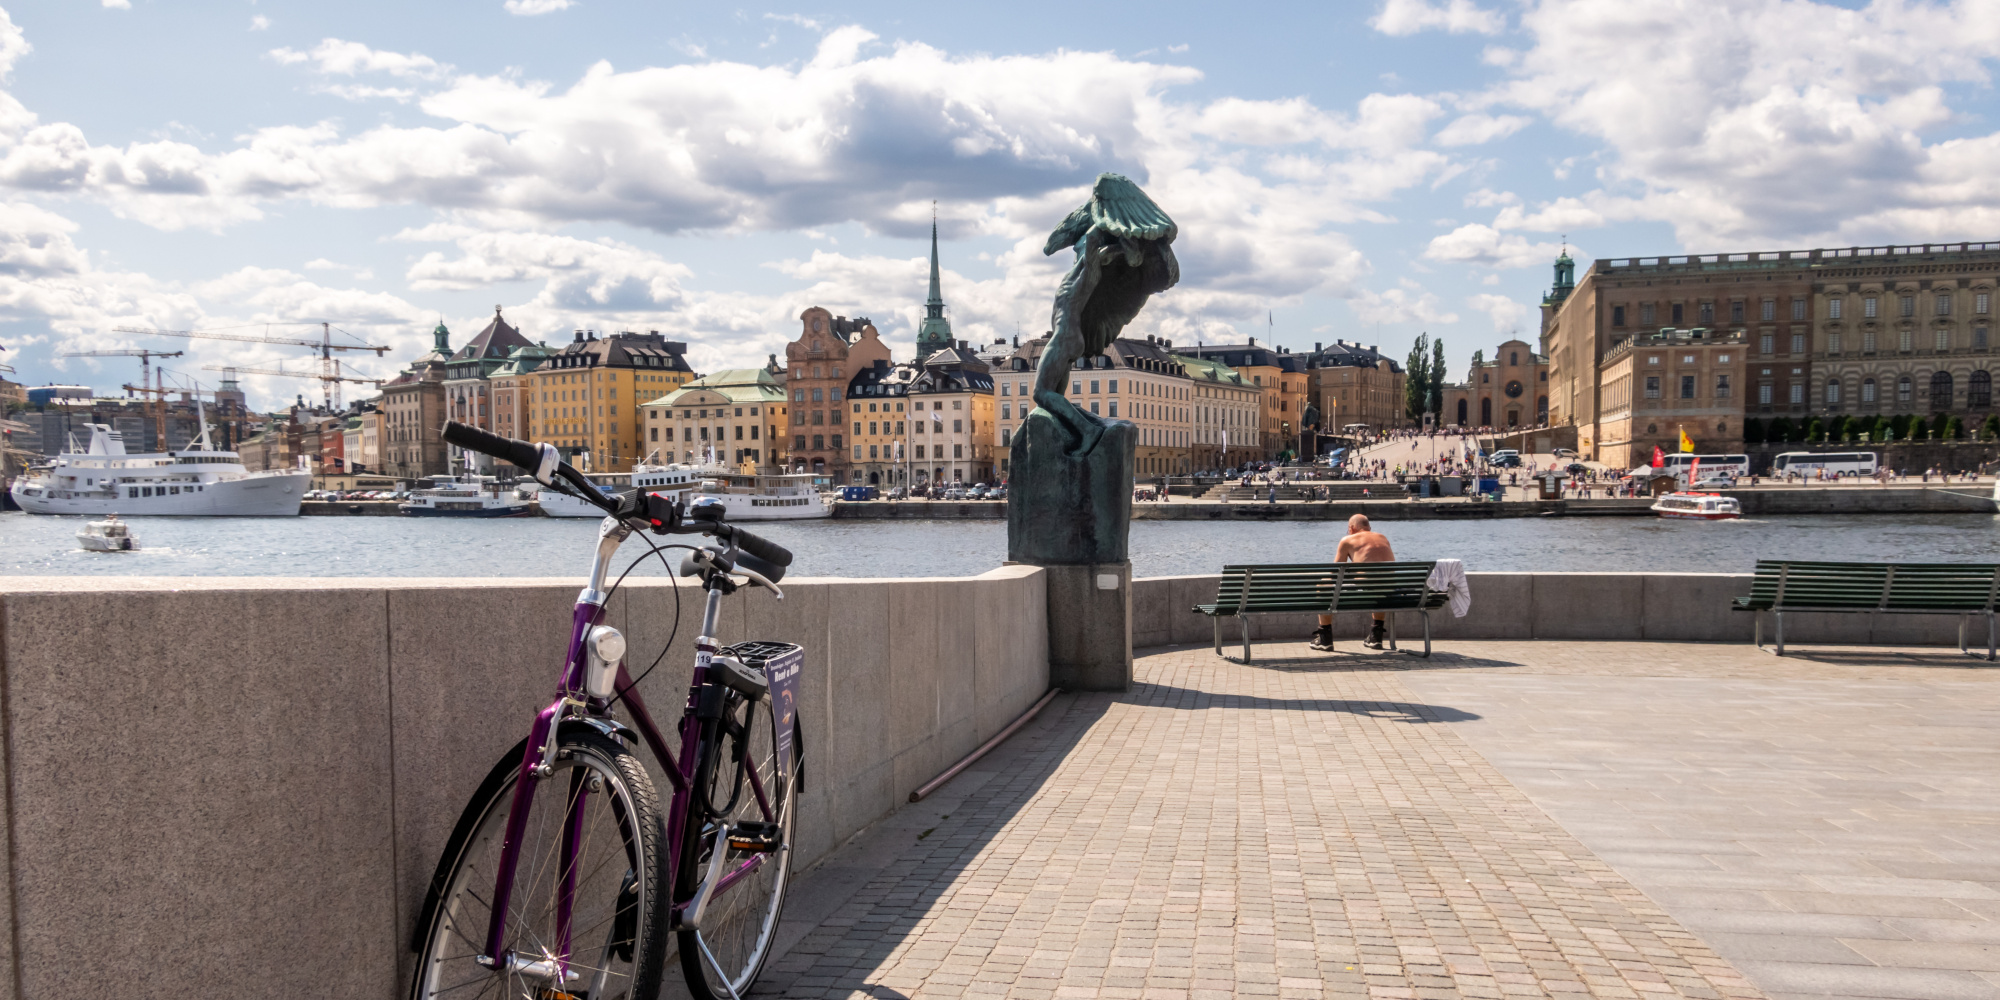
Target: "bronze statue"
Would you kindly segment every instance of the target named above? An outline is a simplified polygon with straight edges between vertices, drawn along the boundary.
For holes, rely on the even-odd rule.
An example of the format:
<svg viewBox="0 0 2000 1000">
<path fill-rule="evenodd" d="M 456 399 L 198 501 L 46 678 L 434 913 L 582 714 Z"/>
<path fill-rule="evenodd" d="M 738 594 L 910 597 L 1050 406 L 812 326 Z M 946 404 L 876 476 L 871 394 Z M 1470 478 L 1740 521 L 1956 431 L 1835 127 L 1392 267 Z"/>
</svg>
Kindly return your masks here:
<svg viewBox="0 0 2000 1000">
<path fill-rule="evenodd" d="M 1009 559 L 1051 566 L 1126 562 L 1136 429 L 1131 423 L 1090 414 L 1066 398 L 1073 364 L 1103 353 L 1153 294 L 1173 287 L 1180 272 L 1171 248 L 1178 226 L 1136 185 L 1121 175 L 1106 173 L 1095 180 L 1091 200 L 1068 215 L 1045 242 L 1045 255 L 1074 246 L 1075 262 L 1056 291 L 1051 338 L 1039 358 L 1034 395 L 1037 409 L 1026 418 L 1010 449 Z"/>
</svg>

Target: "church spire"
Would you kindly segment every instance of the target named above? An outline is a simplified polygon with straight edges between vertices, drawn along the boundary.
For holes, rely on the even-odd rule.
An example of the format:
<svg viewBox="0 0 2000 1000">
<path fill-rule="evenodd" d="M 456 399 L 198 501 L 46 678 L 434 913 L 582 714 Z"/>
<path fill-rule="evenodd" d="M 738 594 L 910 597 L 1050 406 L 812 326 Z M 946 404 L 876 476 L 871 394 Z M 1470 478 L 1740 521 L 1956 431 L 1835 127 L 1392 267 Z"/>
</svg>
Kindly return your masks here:
<svg viewBox="0 0 2000 1000">
<path fill-rule="evenodd" d="M 935 352 L 952 346 L 953 338 L 949 322 L 944 316 L 945 306 L 942 298 L 936 210 L 934 201 L 934 208 L 930 260 L 929 286 L 925 317 L 918 332 L 917 345 L 917 362 L 921 363 Z"/>
</svg>

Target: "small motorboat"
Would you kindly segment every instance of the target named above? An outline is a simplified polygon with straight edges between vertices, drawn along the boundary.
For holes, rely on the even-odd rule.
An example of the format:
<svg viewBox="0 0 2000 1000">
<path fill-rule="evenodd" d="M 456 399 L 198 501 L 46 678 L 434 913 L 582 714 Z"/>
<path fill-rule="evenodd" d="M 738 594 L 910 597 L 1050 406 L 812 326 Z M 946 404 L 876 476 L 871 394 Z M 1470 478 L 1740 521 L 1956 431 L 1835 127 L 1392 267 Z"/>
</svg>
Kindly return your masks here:
<svg viewBox="0 0 2000 1000">
<path fill-rule="evenodd" d="M 1741 517 L 1740 502 L 1735 498 L 1715 493 L 1683 492 L 1672 492 L 1660 496 L 1650 508 L 1663 518 L 1714 520 L 1736 519 Z"/>
<path fill-rule="evenodd" d="M 110 514 L 103 520 L 89 522 L 76 533 L 81 548 L 88 551 L 110 552 L 135 550 L 139 548 L 136 536 L 131 533 L 128 524 L 118 519 L 117 514 Z"/>
</svg>

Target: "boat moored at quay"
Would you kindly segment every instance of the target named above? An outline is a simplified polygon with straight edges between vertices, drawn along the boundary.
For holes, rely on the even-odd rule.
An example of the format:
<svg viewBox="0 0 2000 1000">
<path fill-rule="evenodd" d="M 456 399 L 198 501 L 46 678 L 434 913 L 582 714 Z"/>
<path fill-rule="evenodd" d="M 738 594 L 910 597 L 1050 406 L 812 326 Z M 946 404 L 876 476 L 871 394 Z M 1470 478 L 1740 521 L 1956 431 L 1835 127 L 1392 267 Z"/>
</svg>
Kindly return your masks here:
<svg viewBox="0 0 2000 1000">
<path fill-rule="evenodd" d="M 156 453 L 127 454 L 120 433 L 106 424 L 88 424 L 92 436 L 86 451 L 68 450 L 45 466 L 34 467 L 14 482 L 9 493 L 16 504 L 29 513 L 140 516 L 296 516 L 312 475 L 304 468 L 253 472 L 246 470 L 236 452 L 212 449 L 205 429 L 186 449 Z"/>
<path fill-rule="evenodd" d="M 440 475 L 431 478 L 432 488 L 412 492 L 409 501 L 399 506 L 399 511 L 406 515 L 425 517 L 464 517 L 487 518 L 527 516 L 533 512 L 528 496 L 511 484 L 504 484 L 493 478 L 478 475 L 460 476 Z"/>
<path fill-rule="evenodd" d="M 1713 493 L 1674 492 L 1660 496 L 1650 508 L 1661 517 L 1672 519 L 1721 520 L 1741 518 L 1741 507 L 1738 499 Z"/>
<path fill-rule="evenodd" d="M 692 503 L 712 498 L 723 506 L 725 519 L 732 522 L 817 519 L 831 517 L 831 510 L 822 499 L 818 484 L 826 477 L 808 474 L 728 474 L 707 477 L 689 496 Z"/>
<path fill-rule="evenodd" d="M 611 494 L 626 486 L 677 499 L 684 499 L 685 492 L 700 486 L 704 476 L 715 474 L 715 467 L 676 464 L 663 466 L 640 463 L 628 474 L 591 474 L 587 476 L 604 494 Z M 602 519 L 602 510 L 580 498 L 543 487 L 535 496 L 536 504 L 546 516 Z"/>
</svg>

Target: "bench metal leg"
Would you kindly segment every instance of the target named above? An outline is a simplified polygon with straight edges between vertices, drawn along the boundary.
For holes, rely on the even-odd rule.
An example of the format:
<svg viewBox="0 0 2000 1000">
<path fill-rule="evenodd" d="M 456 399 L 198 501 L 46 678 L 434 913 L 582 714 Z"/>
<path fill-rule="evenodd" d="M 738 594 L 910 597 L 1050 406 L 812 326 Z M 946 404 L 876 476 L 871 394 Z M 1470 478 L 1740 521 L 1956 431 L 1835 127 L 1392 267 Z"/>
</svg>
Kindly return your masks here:
<svg viewBox="0 0 2000 1000">
<path fill-rule="evenodd" d="M 1386 612 L 1385 617 L 1389 651 L 1398 651 L 1395 626 L 1395 612 Z"/>
<path fill-rule="evenodd" d="M 1774 629 L 1775 640 L 1774 638 L 1775 655 L 1783 657 L 1784 653 L 1783 618 L 1783 612 L 1773 609 L 1773 615 L 1775 624 Z"/>
<path fill-rule="evenodd" d="M 1248 622 L 1249 624 L 1249 615 L 1238 615 L 1241 626 L 1241 631 L 1243 651 L 1243 663 L 1247 664 L 1251 663 L 1251 648 Z"/>
<path fill-rule="evenodd" d="M 1987 659 L 1990 663 L 1996 660 L 1996 653 L 2000 653 L 2000 639 L 2000 635 L 1996 635 L 1995 613 L 1987 611 L 1988 636 L 1989 644 Z"/>
<path fill-rule="evenodd" d="M 1214 654 L 1219 656 L 1224 655 L 1221 646 L 1221 616 L 1212 616 Z"/>
<path fill-rule="evenodd" d="M 1958 627 L 1958 646 L 1961 654 L 1968 654 L 1966 642 L 1968 616 L 1961 614 Z"/>
<path fill-rule="evenodd" d="M 1753 640 L 1757 648 L 1761 650 L 1763 648 L 1762 631 L 1762 620 L 1764 612 L 1760 610 L 1753 610 Z"/>
<path fill-rule="evenodd" d="M 1422 618 L 1424 633 L 1424 651 L 1421 655 L 1428 659 L 1431 654 L 1431 625 L 1428 610 L 1419 610 Z"/>
</svg>

